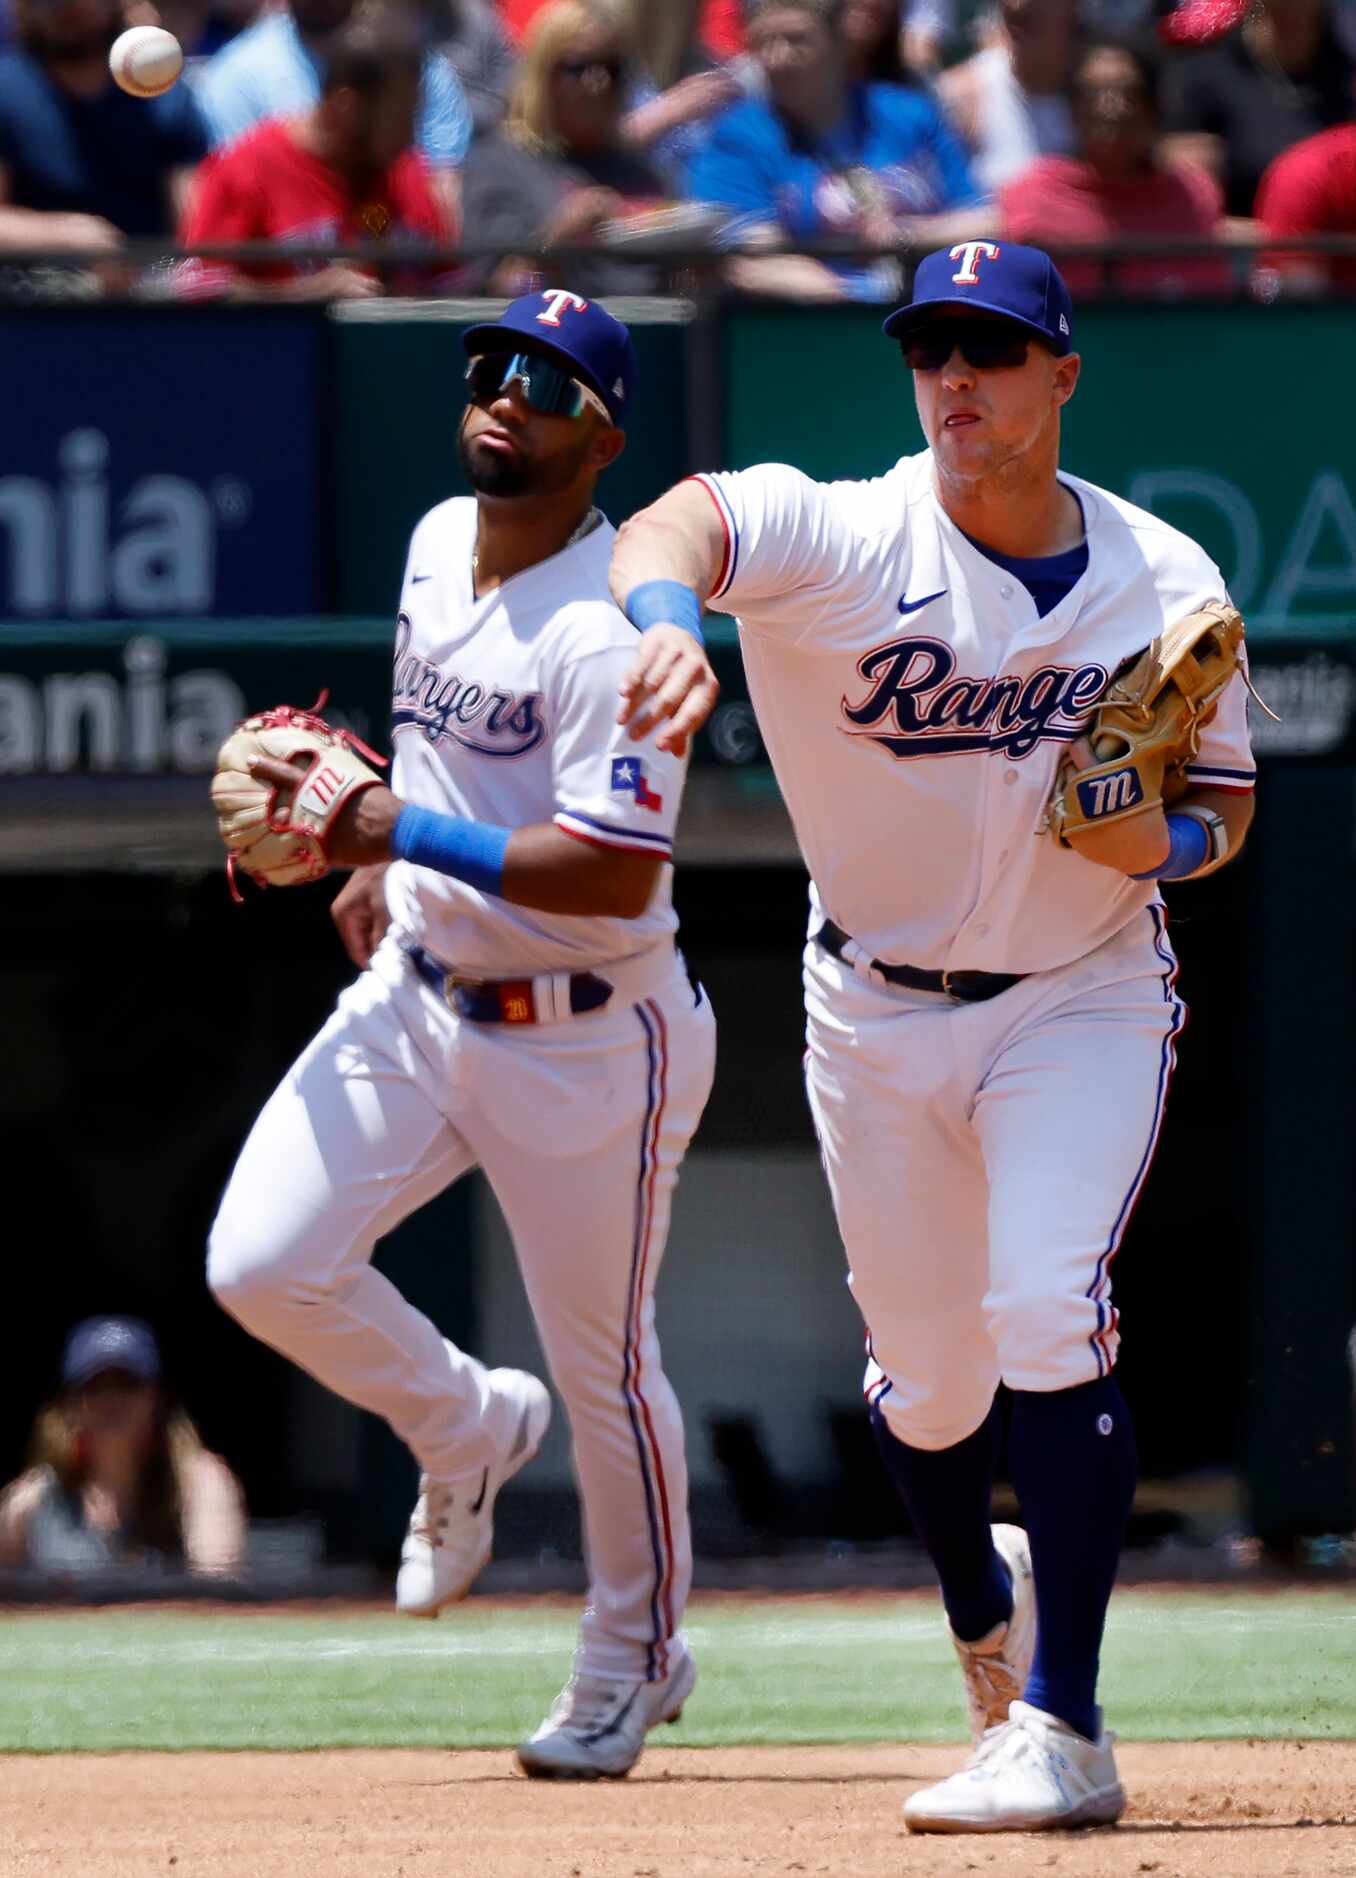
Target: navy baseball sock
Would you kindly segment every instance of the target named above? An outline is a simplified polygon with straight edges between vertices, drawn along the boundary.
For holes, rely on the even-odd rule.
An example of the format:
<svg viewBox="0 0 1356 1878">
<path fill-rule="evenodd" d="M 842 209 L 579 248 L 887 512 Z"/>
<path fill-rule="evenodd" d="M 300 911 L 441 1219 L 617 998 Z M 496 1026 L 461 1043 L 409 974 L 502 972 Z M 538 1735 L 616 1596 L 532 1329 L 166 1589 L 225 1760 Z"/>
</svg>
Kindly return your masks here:
<svg viewBox="0 0 1356 1878">
<path fill-rule="evenodd" d="M 1130 1414 L 1113 1375 L 1053 1393 L 1014 1391 L 1009 1440 L 1009 1468 L 1030 1541 L 1037 1612 L 1036 1654 L 1023 1698 L 1089 1738 L 1097 1737 L 1095 1694 L 1102 1632 L 1133 1497 L 1138 1464 Z"/>
<path fill-rule="evenodd" d="M 975 1642 L 1012 1615 L 1010 1575 L 991 1542 L 989 1506 L 1000 1435 L 997 1403 L 978 1429 L 966 1439 L 946 1449 L 930 1451 L 908 1446 L 892 1433 L 875 1403 L 869 1408 L 870 1420 L 884 1463 L 937 1570 L 948 1621 L 961 1641 Z"/>
</svg>

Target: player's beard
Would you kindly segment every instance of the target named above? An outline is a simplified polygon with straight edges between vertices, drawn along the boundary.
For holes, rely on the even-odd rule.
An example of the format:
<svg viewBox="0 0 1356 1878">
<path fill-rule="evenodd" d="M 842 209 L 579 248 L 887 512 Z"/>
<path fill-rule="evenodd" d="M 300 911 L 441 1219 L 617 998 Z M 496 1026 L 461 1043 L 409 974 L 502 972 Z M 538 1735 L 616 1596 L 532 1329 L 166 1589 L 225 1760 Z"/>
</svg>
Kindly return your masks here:
<svg viewBox="0 0 1356 1878">
<path fill-rule="evenodd" d="M 562 450 L 547 460 L 535 462 L 523 456 L 505 458 L 497 453 L 474 450 L 474 439 L 469 439 L 463 427 L 458 439 L 459 459 L 468 483 L 477 493 L 500 498 L 555 494 L 573 485 L 578 478 L 589 448 L 589 437 L 585 433 L 571 449 Z"/>
</svg>

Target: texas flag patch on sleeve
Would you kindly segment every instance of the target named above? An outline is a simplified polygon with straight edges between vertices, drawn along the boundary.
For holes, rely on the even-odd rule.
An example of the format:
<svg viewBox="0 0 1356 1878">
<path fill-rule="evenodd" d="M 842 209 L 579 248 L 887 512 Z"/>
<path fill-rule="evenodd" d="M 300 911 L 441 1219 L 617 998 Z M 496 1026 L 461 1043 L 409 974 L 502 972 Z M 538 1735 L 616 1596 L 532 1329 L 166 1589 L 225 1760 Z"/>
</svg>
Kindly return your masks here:
<svg viewBox="0 0 1356 1878">
<path fill-rule="evenodd" d="M 657 812 L 663 808 L 663 797 L 651 790 L 647 782 L 643 760 L 633 757 L 612 758 L 611 769 L 611 788 L 613 792 L 633 795 L 637 807 Z"/>
</svg>

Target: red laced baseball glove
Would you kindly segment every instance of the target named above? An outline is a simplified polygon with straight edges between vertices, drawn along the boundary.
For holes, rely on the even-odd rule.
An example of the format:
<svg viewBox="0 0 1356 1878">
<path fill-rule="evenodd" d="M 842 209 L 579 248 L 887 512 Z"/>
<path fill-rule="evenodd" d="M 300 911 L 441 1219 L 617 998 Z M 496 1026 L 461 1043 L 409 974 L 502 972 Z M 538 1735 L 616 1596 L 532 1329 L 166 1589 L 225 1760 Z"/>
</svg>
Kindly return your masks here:
<svg viewBox="0 0 1356 1878">
<path fill-rule="evenodd" d="M 382 781 L 373 766 L 387 763 L 349 731 L 333 727 L 317 714 L 327 697 L 323 692 L 310 711 L 282 705 L 244 720 L 220 749 L 210 791 L 219 829 L 228 852 L 227 871 L 233 898 L 241 900 L 235 874 L 242 871 L 261 886 L 288 886 L 320 879 L 330 870 L 328 838 L 341 811 L 356 794 Z M 280 802 L 278 789 L 250 774 L 250 758 L 265 756 L 296 766 L 301 777 L 289 803 Z"/>
</svg>

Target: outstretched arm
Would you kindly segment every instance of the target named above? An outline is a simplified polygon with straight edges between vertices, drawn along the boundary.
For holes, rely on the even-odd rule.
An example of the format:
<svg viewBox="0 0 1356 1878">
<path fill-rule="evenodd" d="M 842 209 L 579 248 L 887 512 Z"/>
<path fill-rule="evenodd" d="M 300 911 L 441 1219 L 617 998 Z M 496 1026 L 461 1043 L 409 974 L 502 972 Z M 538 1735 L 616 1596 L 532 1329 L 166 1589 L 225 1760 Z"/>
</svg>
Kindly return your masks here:
<svg viewBox="0 0 1356 1878">
<path fill-rule="evenodd" d="M 721 517 L 708 492 L 694 481 L 686 481 L 622 525 L 613 552 L 610 581 L 613 599 L 642 631 L 636 654 L 622 681 L 617 722 L 629 724 L 629 736 L 638 741 L 660 724 L 656 747 L 682 755 L 692 734 L 710 715 L 720 690 L 700 636 L 701 608 L 717 582 L 727 549 Z"/>
</svg>

